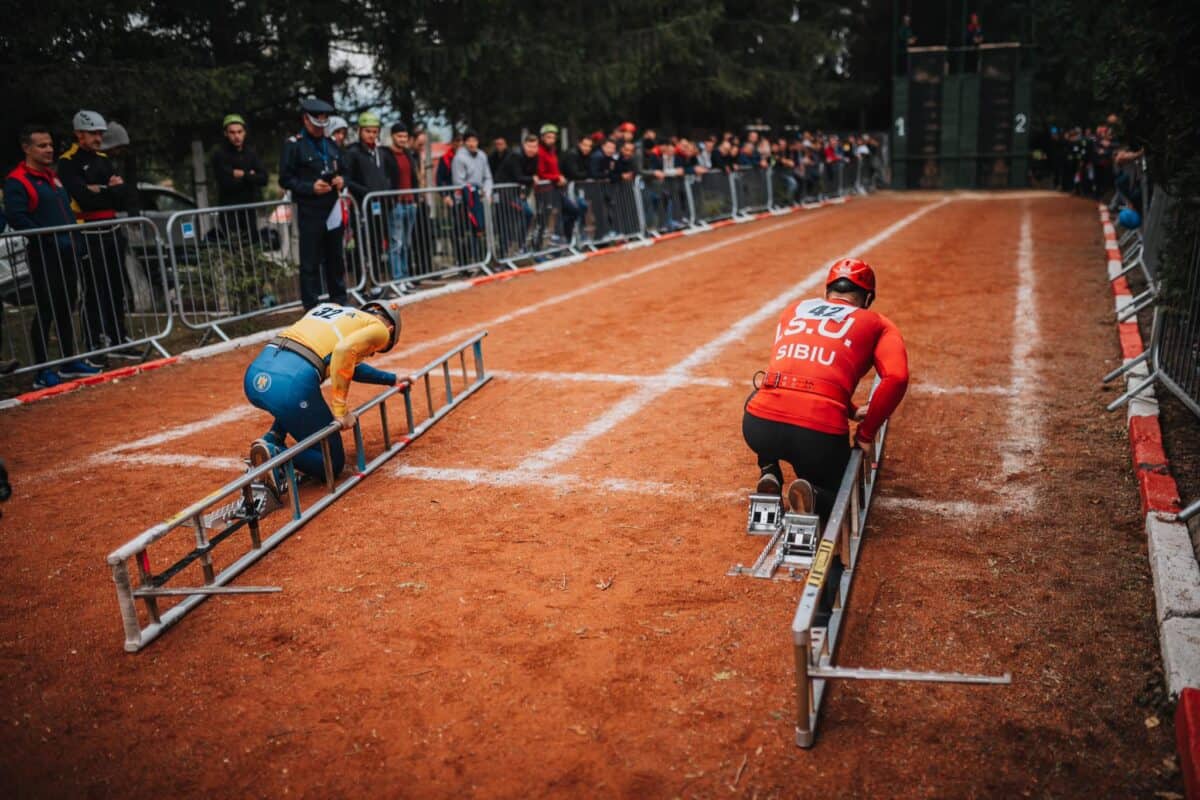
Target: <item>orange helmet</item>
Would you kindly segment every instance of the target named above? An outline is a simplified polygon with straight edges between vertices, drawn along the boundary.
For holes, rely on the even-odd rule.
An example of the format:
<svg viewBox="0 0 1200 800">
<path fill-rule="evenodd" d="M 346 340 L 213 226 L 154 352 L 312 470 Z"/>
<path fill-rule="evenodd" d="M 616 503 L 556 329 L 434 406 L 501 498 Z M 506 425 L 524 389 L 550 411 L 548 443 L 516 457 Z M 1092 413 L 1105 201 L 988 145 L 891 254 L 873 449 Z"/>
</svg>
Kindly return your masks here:
<svg viewBox="0 0 1200 800">
<path fill-rule="evenodd" d="M 848 280 L 862 289 L 870 293 L 875 293 L 876 282 L 874 271 L 866 262 L 856 258 L 843 258 L 834 263 L 830 269 L 825 283 L 826 287 L 843 278 Z"/>
</svg>

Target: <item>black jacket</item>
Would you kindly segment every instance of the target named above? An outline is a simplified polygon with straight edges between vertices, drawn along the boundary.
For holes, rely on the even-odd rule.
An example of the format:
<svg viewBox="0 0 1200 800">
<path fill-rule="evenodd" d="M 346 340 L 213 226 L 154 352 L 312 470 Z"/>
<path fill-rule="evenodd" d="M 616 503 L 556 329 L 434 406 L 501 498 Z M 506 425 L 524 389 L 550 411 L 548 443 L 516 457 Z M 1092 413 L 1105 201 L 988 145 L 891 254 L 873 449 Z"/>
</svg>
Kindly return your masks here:
<svg viewBox="0 0 1200 800">
<path fill-rule="evenodd" d="M 561 172 L 568 181 L 576 181 L 585 180 L 589 177 L 588 162 L 590 155 L 586 158 L 577 146 L 570 150 L 561 160 L 560 166 Z"/>
<path fill-rule="evenodd" d="M 317 196 L 312 185 L 319 179 L 331 180 L 335 175 L 344 175 L 343 153 L 331 139 L 324 138 L 316 139 L 303 132 L 286 139 L 281 153 L 279 183 L 282 188 L 291 192 L 292 197 L 299 206 L 308 207 L 328 213 L 337 201 L 338 193 L 334 190 Z"/>
<path fill-rule="evenodd" d="M 215 175 L 218 191 L 218 202 L 222 205 L 244 204 L 259 202 L 262 197 L 262 188 L 266 186 L 268 179 L 268 173 L 256 153 L 247 147 L 237 150 L 227 141 L 223 141 L 214 152 L 211 159 L 212 168 Z M 240 178 L 233 175 L 235 169 L 243 170 L 245 174 Z"/>
<path fill-rule="evenodd" d="M 490 168 L 494 178 L 498 174 L 501 163 L 513 152 L 510 148 L 500 152 L 494 150 L 488 154 L 488 160 Z"/>
<path fill-rule="evenodd" d="M 355 142 L 346 149 L 346 168 L 345 179 L 350 192 L 360 203 L 369 192 L 393 190 L 399 187 L 399 173 L 395 156 L 390 149 L 377 145 L 372 151 L 360 142 Z"/>
<path fill-rule="evenodd" d="M 537 172 L 538 159 L 536 155 L 527 159 L 521 150 L 513 149 L 501 163 L 499 169 L 494 177 L 496 183 L 516 183 L 524 185 L 532 185 Z"/>
<path fill-rule="evenodd" d="M 102 153 L 87 151 L 74 145 L 61 155 L 57 168 L 58 176 L 71 198 L 71 206 L 79 222 L 113 219 L 116 215 L 116 210 L 125 210 L 127 186 L 109 187 L 108 182 L 116 172 L 110 159 Z M 99 191 L 93 192 L 85 187 L 89 185 L 100 186 Z"/>
</svg>

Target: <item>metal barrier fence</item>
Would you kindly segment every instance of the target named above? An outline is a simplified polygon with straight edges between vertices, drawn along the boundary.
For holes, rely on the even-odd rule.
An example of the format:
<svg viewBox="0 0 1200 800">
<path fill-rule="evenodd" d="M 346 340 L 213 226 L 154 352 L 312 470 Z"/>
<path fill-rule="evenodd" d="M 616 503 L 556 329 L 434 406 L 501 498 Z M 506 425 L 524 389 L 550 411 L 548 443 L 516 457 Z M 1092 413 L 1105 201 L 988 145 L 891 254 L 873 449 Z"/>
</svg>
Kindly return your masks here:
<svg viewBox="0 0 1200 800">
<path fill-rule="evenodd" d="M 1153 305 L 1149 343 L 1142 353 L 1103 377 L 1105 383 L 1127 375 L 1128 390 L 1106 406 L 1110 412 L 1118 409 L 1158 383 L 1172 393 L 1196 416 L 1200 418 L 1200 233 L 1194 234 L 1185 263 L 1177 265 L 1165 281 L 1161 274 L 1161 253 L 1166 242 L 1168 221 L 1182 213 L 1197 214 L 1195 207 L 1180 208 L 1180 202 L 1158 187 L 1148 198 L 1149 204 L 1141 229 L 1132 236 L 1123 236 L 1119 245 L 1123 245 L 1121 268 L 1110 273 L 1113 281 L 1136 271 L 1145 282 L 1145 288 L 1117 312 L 1120 323 L 1133 318 L 1142 310 Z M 1200 513 L 1200 499 L 1180 512 L 1179 519 L 1185 522 Z"/>
<path fill-rule="evenodd" d="M 708 223 L 732 217 L 737 209 L 732 175 L 719 170 L 711 170 L 699 176 L 690 176 L 690 184 L 695 212 L 694 223 Z"/>
<path fill-rule="evenodd" d="M 735 206 L 735 213 L 739 215 L 757 213 L 767 210 L 772 206 L 772 199 L 771 194 L 773 169 L 750 168 L 738 168 L 730 175 L 736 191 Z"/>
<path fill-rule="evenodd" d="M 163 243 L 154 222 L 144 216 L 26 230 L 10 230 L 0 233 L 0 307 L 11 307 L 0 316 L 0 357 L 18 360 L 17 373 L 38 371 L 38 386 L 51 386 L 65 377 L 78 377 L 99 371 L 97 367 L 82 360 L 109 355 L 142 359 L 153 349 L 168 356 L 160 341 L 172 331 L 173 313 L 167 298 L 169 290 Z"/>
<path fill-rule="evenodd" d="M 561 188 L 546 181 L 536 181 L 531 187 L 517 184 L 498 184 L 493 187 L 492 199 L 489 205 L 491 212 L 491 251 L 496 262 L 509 267 L 522 260 L 542 260 L 570 251 L 576 227 L 582 216 L 577 197 L 565 194 L 567 187 Z"/>
<path fill-rule="evenodd" d="M 640 201 L 642 228 L 646 234 L 661 234 L 673 232 L 691 226 L 694 219 L 692 192 L 684 175 L 675 175 L 659 178 L 650 172 L 636 178 L 637 197 Z"/>
<path fill-rule="evenodd" d="M 416 281 L 447 277 L 474 271 L 486 271 L 492 256 L 485 194 L 478 186 L 454 186 L 370 193 L 363 198 L 364 220 L 362 231 L 364 258 L 374 286 L 387 288 L 398 294 L 408 291 Z"/>
<path fill-rule="evenodd" d="M 643 238 L 645 234 L 645 229 L 639 214 L 634 180 L 603 181 L 589 180 L 573 182 L 568 187 L 568 192 L 582 200 L 583 219 L 577 230 L 576 246 L 594 248 L 617 242 Z"/>
<path fill-rule="evenodd" d="M 227 586 L 237 576 L 415 440 L 490 380 L 483 363 L 482 332 L 439 357 L 408 378 L 408 382 L 383 392 L 355 410 L 358 419 L 353 428 L 355 463 L 340 479 L 332 473 L 330 439 L 342 436 L 337 420 L 118 548 L 106 558 L 116 586 L 127 652 L 139 651 L 211 595 L 229 595 L 280 591 L 277 587 Z M 294 459 L 310 447 L 322 447 L 325 467 L 323 490 L 305 509 L 301 495 L 314 496 L 298 484 Z M 270 532 L 263 523 L 269 514 L 281 508 L 281 502 L 264 486 L 267 474 L 278 469 L 286 471 L 291 516 L 284 524 Z M 378 408 L 382 440 L 381 452 L 369 458 L 364 442 L 362 415 Z M 406 422 L 404 431 L 394 433 L 389 424 L 388 400 L 402 397 Z M 245 531 L 240 554 L 226 555 L 231 546 L 223 548 L 221 561 L 214 561 L 215 547 Z M 414 410 L 413 386 L 421 385 L 428 410 L 423 420 Z M 150 559 L 151 545 L 168 560 L 168 565 L 155 572 Z M 461 370 L 461 381 L 456 387 L 450 363 L 457 357 Z M 170 584 L 176 577 L 190 573 L 193 586 Z M 469 376 L 465 351 L 472 350 L 474 376 Z M 139 576 L 136 587 L 129 576 L 131 560 Z M 434 383 L 439 383 L 443 401 L 435 404 Z M 167 609 L 160 607 L 175 598 L 183 598 Z"/>
<path fill-rule="evenodd" d="M 320 214 L 301 226 L 300 221 L 305 212 L 294 203 L 286 200 L 188 210 L 175 213 L 165 223 L 174 282 L 173 289 L 181 320 L 190 328 L 207 331 L 229 340 L 221 325 L 301 306 L 305 290 L 320 299 L 330 297 L 330 283 L 337 282 L 337 293 L 359 293 L 367 282 L 356 220 L 360 217 L 354 198 L 344 194 L 335 210 L 341 217 L 341 225 L 330 230 L 331 215 Z M 324 254 L 327 260 L 309 276 L 301 274 L 302 249 Z"/>
</svg>

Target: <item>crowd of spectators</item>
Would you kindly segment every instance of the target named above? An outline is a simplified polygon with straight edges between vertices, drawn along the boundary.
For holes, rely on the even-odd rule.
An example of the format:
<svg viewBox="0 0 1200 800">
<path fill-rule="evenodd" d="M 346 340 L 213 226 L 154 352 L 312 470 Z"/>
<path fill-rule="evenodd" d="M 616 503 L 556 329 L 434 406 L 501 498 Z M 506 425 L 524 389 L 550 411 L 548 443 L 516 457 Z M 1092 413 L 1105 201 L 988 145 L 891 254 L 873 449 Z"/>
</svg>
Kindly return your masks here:
<svg viewBox="0 0 1200 800">
<path fill-rule="evenodd" d="M 1104 123 L 1091 127 L 1077 126 L 1067 129 L 1050 126 L 1045 144 L 1045 155 L 1048 168 L 1048 177 L 1054 189 L 1096 199 L 1106 197 L 1115 192 L 1131 207 L 1141 213 L 1141 189 L 1132 169 L 1142 154 L 1141 150 L 1124 147 L 1119 139 L 1120 121 L 1116 114 L 1109 114 Z"/>
<path fill-rule="evenodd" d="M 879 143 L 873 137 L 804 131 L 772 137 L 757 129 L 701 136 L 665 135 L 627 121 L 582 137 L 563 148 L 558 127 L 550 122 L 514 138 L 493 136 L 486 147 L 477 130 L 458 132 L 435 160 L 427 131 L 397 122 L 385 128 L 380 116 L 367 110 L 350 123 L 325 102 L 310 98 L 301 105 L 301 131 L 283 143 L 277 183 L 298 204 L 302 295 L 306 307 L 315 303 L 322 289 L 342 296 L 341 228 L 348 218 L 336 198 L 348 193 L 361 209 L 371 193 L 388 193 L 383 224 L 372 227 L 367 244 L 384 253 L 393 282 L 430 272 L 436 217 L 416 193 L 425 188 L 456 186 L 455 192 L 440 192 L 438 201 L 456 225 L 456 262 L 478 261 L 486 251 L 484 197 L 496 196 L 501 251 L 514 244 L 539 251 L 544 244 L 561 245 L 581 234 L 590 203 L 584 192 L 568 190 L 581 183 L 624 184 L 642 178 L 647 206 L 660 231 L 684 226 L 678 213 L 680 177 L 771 169 L 776 179 L 776 203 L 794 203 L 819 194 L 822 176 L 835 166 L 870 159 L 879 167 Z M 123 128 L 86 109 L 74 118 L 74 143 L 58 156 L 49 128 L 29 125 L 20 136 L 26 159 L 7 176 L 0 226 L 22 230 L 111 220 L 136 210 L 136 189 L 123 178 L 117 153 L 130 142 Z M 36 310 L 30 331 L 31 358 L 46 362 L 52 329 L 64 355 L 108 349 L 127 341 L 121 232 L 106 237 L 42 237 L 27 253 Z M 221 120 L 222 139 L 209 158 L 219 206 L 240 206 L 262 202 L 271 176 L 251 139 L 246 118 L 233 112 Z M 68 377 L 94 374 L 103 364 L 80 358 L 38 373 L 36 386 L 49 387 Z M 260 236 L 251 212 L 226 210 L 218 217 L 217 236 Z M 77 342 L 72 316 L 80 311 L 83 342 Z M 17 361 L 0 359 L 0 372 L 15 369 Z M 61 252 L 44 251 L 56 242 Z"/>
</svg>

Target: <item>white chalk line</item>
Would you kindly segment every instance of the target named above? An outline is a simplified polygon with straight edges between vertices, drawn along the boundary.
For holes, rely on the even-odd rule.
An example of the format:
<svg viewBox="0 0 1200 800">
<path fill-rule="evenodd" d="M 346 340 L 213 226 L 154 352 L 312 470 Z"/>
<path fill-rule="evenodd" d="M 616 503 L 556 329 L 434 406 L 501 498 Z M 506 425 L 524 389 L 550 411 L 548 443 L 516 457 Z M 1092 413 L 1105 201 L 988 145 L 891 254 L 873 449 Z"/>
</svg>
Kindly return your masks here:
<svg viewBox="0 0 1200 800">
<path fill-rule="evenodd" d="M 552 490 L 557 494 L 628 494 L 685 499 L 695 504 L 719 504 L 740 505 L 747 502 L 752 487 L 715 491 L 703 486 L 674 483 L 588 476 L 561 472 L 537 473 L 530 471 L 477 469 L 400 465 L 393 472 L 396 477 L 431 482 L 463 483 L 491 488 Z M 1004 506 L 963 501 L 946 501 L 909 497 L 890 497 L 883 495 L 873 501 L 880 507 L 928 513 L 955 518 L 988 516 L 1002 511 Z"/>
<path fill-rule="evenodd" d="M 245 470 L 246 462 L 240 459 L 226 457 L 177 454 L 117 453 L 108 451 L 91 457 L 90 462 L 94 464 L 116 464 L 150 466 L 177 466 L 239 472 Z"/>
<path fill-rule="evenodd" d="M 1007 436 L 1000 446 L 1002 492 L 1011 497 L 1018 493 L 1023 503 L 1029 506 L 1036 504 L 1036 488 L 1032 485 L 1014 486 L 1008 479 L 1025 470 L 1042 449 L 1041 411 L 1036 391 L 1038 376 L 1035 354 L 1040 342 L 1040 335 L 1035 294 L 1034 249 L 1032 234 L 1032 216 L 1025 207 L 1021 220 L 1016 263 L 1017 276 L 1013 320 L 1013 344 L 1010 363 L 1013 393 L 1009 404 Z"/>
<path fill-rule="evenodd" d="M 543 473 L 575 456 L 586 444 L 610 431 L 673 388 L 665 381 L 642 385 L 631 395 L 620 401 L 592 422 L 521 462 L 515 470 Z M 668 369 L 665 375 L 687 379 L 692 371 L 712 361 L 730 344 L 743 341 L 753 329 L 780 312 L 781 303 L 810 291 L 821 283 L 834 260 L 811 273 L 798 283 L 780 292 L 774 292 L 765 304 L 736 322 L 715 338 L 691 351 L 688 356 Z M 855 245 L 840 257 L 854 257 L 869 251 L 933 210 L 946 204 L 950 200 L 945 199 L 923 207 L 894 223 L 875 235 Z"/>
</svg>

